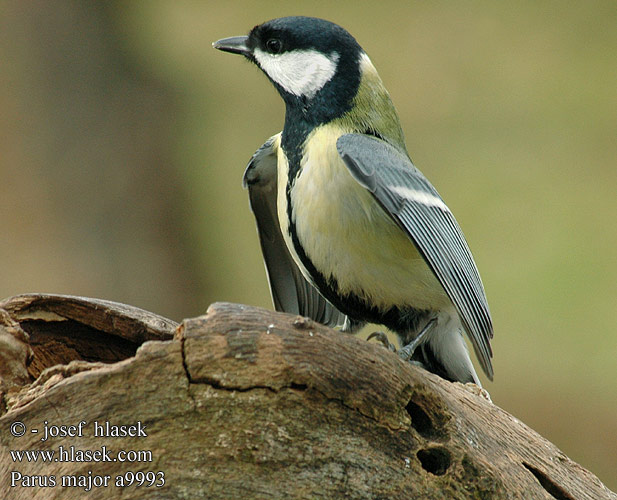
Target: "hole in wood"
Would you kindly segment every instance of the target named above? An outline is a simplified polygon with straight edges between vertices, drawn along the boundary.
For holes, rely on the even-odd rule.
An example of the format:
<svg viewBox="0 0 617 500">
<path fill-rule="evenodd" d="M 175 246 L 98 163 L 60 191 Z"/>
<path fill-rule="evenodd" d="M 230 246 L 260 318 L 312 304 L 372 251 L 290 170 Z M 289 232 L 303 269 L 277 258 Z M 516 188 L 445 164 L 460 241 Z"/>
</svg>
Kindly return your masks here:
<svg viewBox="0 0 617 500">
<path fill-rule="evenodd" d="M 436 431 L 430 416 L 420 405 L 413 401 L 409 401 L 406 407 L 406 409 L 411 419 L 411 425 L 420 435 L 426 438 L 430 438 L 435 435 Z"/>
<path fill-rule="evenodd" d="M 114 363 L 133 356 L 139 346 L 135 343 L 117 336 L 103 333 L 91 327 L 75 321 L 69 320 L 54 322 L 28 320 L 21 323 L 22 329 L 28 333 L 34 356 L 28 367 L 29 374 L 35 379 L 46 368 L 60 364 L 66 364 L 74 360 L 82 360 L 94 362 Z"/>
<path fill-rule="evenodd" d="M 575 500 L 574 498 L 547 476 L 544 472 L 528 463 L 524 462 L 521 464 L 534 475 L 541 485 L 550 495 L 559 500 Z"/>
<path fill-rule="evenodd" d="M 422 449 L 417 452 L 417 456 L 420 461 L 423 468 L 429 473 L 440 476 L 445 474 L 450 466 L 452 461 L 450 452 L 445 447 L 433 447 L 431 448 Z"/>
</svg>

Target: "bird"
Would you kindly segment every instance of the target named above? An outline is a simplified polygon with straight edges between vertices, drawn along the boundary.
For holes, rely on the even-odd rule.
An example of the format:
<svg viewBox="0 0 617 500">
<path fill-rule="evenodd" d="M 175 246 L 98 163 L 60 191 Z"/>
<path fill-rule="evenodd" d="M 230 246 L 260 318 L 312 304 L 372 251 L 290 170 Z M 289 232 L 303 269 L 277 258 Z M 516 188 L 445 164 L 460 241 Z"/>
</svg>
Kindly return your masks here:
<svg viewBox="0 0 617 500">
<path fill-rule="evenodd" d="M 212 43 L 217 50 L 244 56 L 265 74 L 285 102 L 284 129 L 267 140 L 250 159 L 243 178 L 255 219 L 275 310 L 303 315 L 346 332 L 355 332 L 368 323 L 382 325 L 395 333 L 400 343 L 399 356 L 453 382 L 480 384 L 463 335 L 468 337 L 485 374 L 493 381 L 492 350 L 493 326 L 485 291 L 475 263 L 460 226 L 436 189 L 413 163 L 407 151 L 399 118 L 390 96 L 369 56 L 349 32 L 333 22 L 313 17 L 293 16 L 273 19 L 253 27 L 247 35 L 224 38 Z M 393 348 L 383 333 L 376 332 L 381 341 Z"/>
</svg>

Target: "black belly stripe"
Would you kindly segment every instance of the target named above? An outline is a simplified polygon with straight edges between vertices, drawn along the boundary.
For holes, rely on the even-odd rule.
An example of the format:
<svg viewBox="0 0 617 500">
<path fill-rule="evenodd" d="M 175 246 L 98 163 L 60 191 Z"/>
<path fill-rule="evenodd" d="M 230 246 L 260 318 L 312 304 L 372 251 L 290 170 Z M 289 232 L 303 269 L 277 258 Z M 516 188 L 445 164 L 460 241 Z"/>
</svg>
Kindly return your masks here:
<svg viewBox="0 0 617 500">
<path fill-rule="evenodd" d="M 403 332 L 415 331 L 423 319 L 431 312 L 413 308 L 408 306 L 402 307 L 393 306 L 387 309 L 383 309 L 368 303 L 358 293 L 340 294 L 337 280 L 332 276 L 327 277 L 320 271 L 316 267 L 305 251 L 299 240 L 293 214 L 293 209 L 291 201 L 291 187 L 294 183 L 289 183 L 286 192 L 289 234 L 294 248 L 303 265 L 310 275 L 319 292 L 339 310 L 354 320 L 382 324 L 394 331 Z"/>
<path fill-rule="evenodd" d="M 417 309 L 410 306 L 399 307 L 394 305 L 385 309 L 369 304 L 362 296 L 361 289 L 356 293 L 340 294 L 337 280 L 332 276 L 327 277 L 319 271 L 306 253 L 299 240 L 293 214 L 293 208 L 291 198 L 291 192 L 301 169 L 301 164 L 306 140 L 317 124 L 305 122 L 288 109 L 286 115 L 286 121 L 281 140 L 281 147 L 286 157 L 288 165 L 288 174 L 286 190 L 287 211 L 289 234 L 295 250 L 303 265 L 312 278 L 314 284 L 322 295 L 338 309 L 353 320 L 381 324 L 403 335 L 411 331 L 416 331 L 420 323 L 431 312 Z M 382 137 L 373 130 L 365 130 L 364 133 Z"/>
</svg>

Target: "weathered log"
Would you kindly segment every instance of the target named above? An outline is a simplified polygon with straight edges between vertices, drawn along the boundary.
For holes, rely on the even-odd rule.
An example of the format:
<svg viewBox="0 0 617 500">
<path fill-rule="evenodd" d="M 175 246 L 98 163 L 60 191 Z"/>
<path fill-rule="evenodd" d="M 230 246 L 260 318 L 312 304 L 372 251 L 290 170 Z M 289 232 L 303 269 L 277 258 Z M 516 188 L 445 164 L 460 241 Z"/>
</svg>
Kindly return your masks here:
<svg viewBox="0 0 617 500">
<path fill-rule="evenodd" d="M 150 313 L 110 302 L 59 296 L 9 298 L 0 305 L 0 368 L 0 387 L 3 399 L 0 421 L 0 497 L 17 499 L 118 498 L 251 498 L 464 499 L 617 499 L 600 481 L 524 424 L 490 402 L 476 386 L 451 383 L 405 362 L 379 345 L 328 329 L 307 319 L 246 306 L 221 303 L 212 305 L 205 316 L 185 320 L 180 326 Z M 15 450 L 52 450 L 66 461 L 16 461 Z M 77 461 L 82 450 L 103 451 L 111 461 Z M 60 355 L 47 356 L 47 348 L 74 343 Z M 32 337 L 47 339 L 29 352 Z M 142 472 L 145 485 L 127 484 Z M 127 450 L 133 450 L 132 462 L 120 461 Z M 112 437 L 113 432 L 141 435 Z M 106 436 L 94 435 L 101 428 Z M 28 371 L 28 363 L 38 368 Z"/>
</svg>

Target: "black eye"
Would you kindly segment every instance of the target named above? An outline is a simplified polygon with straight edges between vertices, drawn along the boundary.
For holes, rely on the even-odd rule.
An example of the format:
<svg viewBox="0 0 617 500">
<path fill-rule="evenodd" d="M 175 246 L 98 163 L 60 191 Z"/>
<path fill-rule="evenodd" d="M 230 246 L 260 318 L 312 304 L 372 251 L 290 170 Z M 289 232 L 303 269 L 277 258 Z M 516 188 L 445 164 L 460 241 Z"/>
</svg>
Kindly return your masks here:
<svg viewBox="0 0 617 500">
<path fill-rule="evenodd" d="M 271 38 L 266 41 L 265 46 L 268 52 L 272 53 L 273 54 L 277 54 L 281 52 L 282 50 L 282 43 L 279 39 L 275 38 Z"/>
</svg>

